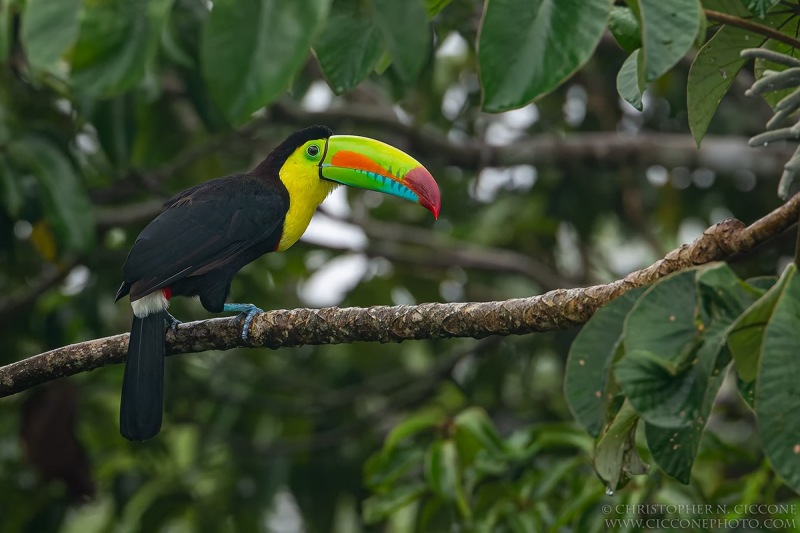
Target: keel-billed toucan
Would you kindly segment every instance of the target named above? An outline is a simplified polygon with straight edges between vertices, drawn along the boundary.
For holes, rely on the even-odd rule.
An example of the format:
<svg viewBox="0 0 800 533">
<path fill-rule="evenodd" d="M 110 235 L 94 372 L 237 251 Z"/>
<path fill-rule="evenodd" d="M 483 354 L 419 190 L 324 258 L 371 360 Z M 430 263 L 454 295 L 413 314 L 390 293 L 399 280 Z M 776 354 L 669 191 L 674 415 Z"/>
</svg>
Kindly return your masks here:
<svg viewBox="0 0 800 533">
<path fill-rule="evenodd" d="M 387 193 L 419 203 L 437 217 L 440 209 L 440 191 L 430 173 L 412 157 L 382 142 L 358 136 L 334 136 L 328 127 L 314 126 L 292 134 L 250 172 L 207 181 L 177 194 L 164 204 L 164 211 L 141 232 L 129 253 L 123 268 L 123 282 L 116 295 L 116 301 L 129 294 L 134 314 L 124 375 L 120 411 L 120 432 L 126 439 L 142 441 L 154 436 L 161 428 L 163 404 L 163 363 L 165 352 L 165 327 L 179 323 L 166 311 L 172 296 L 198 296 L 203 306 L 210 312 L 237 311 L 244 315 L 242 336 L 246 339 L 250 322 L 259 309 L 251 304 L 226 304 L 233 276 L 244 266 L 266 253 L 286 250 L 301 237 L 320 203 L 340 184 Z"/>
</svg>

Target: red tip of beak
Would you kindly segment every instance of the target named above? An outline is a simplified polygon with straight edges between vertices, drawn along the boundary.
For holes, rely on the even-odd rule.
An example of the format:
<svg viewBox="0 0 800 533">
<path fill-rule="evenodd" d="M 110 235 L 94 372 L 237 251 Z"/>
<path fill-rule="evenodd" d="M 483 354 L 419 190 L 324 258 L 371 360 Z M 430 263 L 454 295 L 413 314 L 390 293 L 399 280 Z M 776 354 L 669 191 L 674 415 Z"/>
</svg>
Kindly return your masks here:
<svg viewBox="0 0 800 533">
<path fill-rule="evenodd" d="M 430 211 L 437 220 L 441 206 L 440 191 L 436 182 L 430 173 L 424 167 L 420 166 L 411 170 L 403 176 L 403 182 L 410 189 L 417 194 L 419 200 L 419 204 Z"/>
</svg>

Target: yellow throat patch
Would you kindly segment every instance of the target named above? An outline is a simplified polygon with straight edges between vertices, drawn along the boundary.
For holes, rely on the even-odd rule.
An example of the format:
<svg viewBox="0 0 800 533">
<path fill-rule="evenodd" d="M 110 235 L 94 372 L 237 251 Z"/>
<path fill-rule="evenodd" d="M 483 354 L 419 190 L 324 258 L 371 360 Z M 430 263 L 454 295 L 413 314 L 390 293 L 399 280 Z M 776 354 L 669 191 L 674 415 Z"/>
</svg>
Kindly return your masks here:
<svg viewBox="0 0 800 533">
<path fill-rule="evenodd" d="M 290 204 L 285 218 L 282 236 L 276 251 L 284 251 L 293 245 L 304 233 L 315 211 L 322 202 L 339 184 L 319 178 L 318 160 L 307 156 L 307 147 L 311 144 L 321 145 L 320 148 L 324 149 L 325 140 L 314 140 L 306 143 L 300 147 L 289 157 L 281 168 L 279 173 L 280 179 L 288 191 Z"/>
</svg>

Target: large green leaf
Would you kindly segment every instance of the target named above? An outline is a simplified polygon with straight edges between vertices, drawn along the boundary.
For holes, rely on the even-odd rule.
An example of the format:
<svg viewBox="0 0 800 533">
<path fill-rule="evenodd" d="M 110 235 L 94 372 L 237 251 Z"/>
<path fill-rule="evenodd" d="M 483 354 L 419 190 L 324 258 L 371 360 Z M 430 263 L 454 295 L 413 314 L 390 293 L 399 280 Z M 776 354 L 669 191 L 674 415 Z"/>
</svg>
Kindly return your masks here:
<svg viewBox="0 0 800 533">
<path fill-rule="evenodd" d="M 701 317 L 705 325 L 705 334 L 714 333 L 718 330 L 729 329 L 744 311 L 764 294 L 765 290 L 757 285 L 764 283 L 770 283 L 767 279 L 760 278 L 756 284 L 750 284 L 740 279 L 727 263 L 713 263 L 697 270 L 697 279 Z"/>
<path fill-rule="evenodd" d="M 466 507 L 461 480 L 461 474 L 456 446 L 452 439 L 434 441 L 428 448 L 425 459 L 425 475 L 429 488 L 442 499 L 446 501 L 459 503 L 462 508 Z"/>
<path fill-rule="evenodd" d="M 85 252 L 89 250 L 94 242 L 94 224 L 93 213 L 86 189 L 80 180 L 69 158 L 47 139 L 35 136 L 29 136 L 13 142 L 8 147 L 11 158 L 15 165 L 28 171 L 36 177 L 42 190 L 45 209 L 49 221 L 53 227 L 63 247 L 67 250 Z"/>
<path fill-rule="evenodd" d="M 774 309 L 779 297 L 783 292 L 788 281 L 792 279 L 796 271 L 796 267 L 792 263 L 787 268 L 778 282 L 774 285 L 758 300 L 749 307 L 737 320 L 727 338 L 728 346 L 733 357 L 738 375 L 745 382 L 750 382 L 756 379 L 765 329 Z"/>
<path fill-rule="evenodd" d="M 630 480 L 630 476 L 647 473 L 648 467 L 641 459 L 635 447 L 635 434 L 639 418 L 632 406 L 626 400 L 623 404 L 610 426 L 597 442 L 595 451 L 594 464 L 596 472 L 604 481 L 610 490 L 615 490 L 624 486 Z"/>
<path fill-rule="evenodd" d="M 690 387 L 685 410 L 677 414 L 684 417 L 685 424 L 678 428 L 660 427 L 650 423 L 645 423 L 645 435 L 654 460 L 662 470 L 683 483 L 689 483 L 693 463 L 699 447 L 702 435 L 718 392 L 724 378 L 724 370 L 730 359 L 725 342 L 735 320 L 761 293 L 738 278 L 725 263 L 697 270 L 697 287 L 699 299 L 699 318 L 702 323 L 702 334 L 696 346 L 695 356 L 686 372 L 685 383 Z"/>
<path fill-rule="evenodd" d="M 325 76 L 335 93 L 340 94 L 356 86 L 372 72 L 381 56 L 383 50 L 380 32 L 370 14 L 370 10 L 365 8 L 366 0 L 334 0 L 330 14 L 314 46 L 315 53 Z"/>
<path fill-rule="evenodd" d="M 700 26 L 701 5 L 699 0 L 639 0 L 642 24 L 645 77 L 647 82 L 656 80 L 676 64 L 689 50 L 693 45 Z"/>
<path fill-rule="evenodd" d="M 745 0 L 748 9 L 755 15 L 763 19 L 766 15 L 770 8 L 771 8 L 778 4 L 781 0 Z"/>
<path fill-rule="evenodd" d="M 595 437 L 600 434 L 606 419 L 611 392 L 609 388 L 609 375 L 613 362 L 621 347 L 624 319 L 646 288 L 637 288 L 624 294 L 598 310 L 583 327 L 571 346 L 566 365 L 566 372 L 564 381 L 565 395 L 572 414 L 588 433 Z"/>
<path fill-rule="evenodd" d="M 636 13 L 628 7 L 614 6 L 611 11 L 608 24 L 609 29 L 617 42 L 626 52 L 632 53 L 642 46 L 641 27 Z"/>
<path fill-rule="evenodd" d="M 289 2 L 274 0 L 217 0 L 203 30 L 201 49 L 203 74 L 212 96 L 231 122 L 238 123 L 246 121 L 250 114 L 272 101 L 288 89 L 297 71 L 307 59 L 312 38 L 328 11 L 329 0 L 296 0 Z"/>
<path fill-rule="evenodd" d="M 619 71 L 616 79 L 617 85 L 617 90 L 621 97 L 639 111 L 643 111 L 642 96 L 646 85 L 642 73 L 642 59 L 641 50 L 636 50 L 628 56 Z"/>
<path fill-rule="evenodd" d="M 696 302 L 697 294 L 694 270 L 688 270 L 663 278 L 642 295 L 627 317 L 624 327 L 624 355 L 615 366 L 615 375 L 621 388 L 632 405 L 645 420 L 666 427 L 677 427 L 685 425 L 698 407 L 696 398 L 692 397 L 694 377 L 690 369 L 697 352 L 700 332 L 698 328 Z"/>
<path fill-rule="evenodd" d="M 22 39 L 24 43 L 28 61 L 35 69 L 51 69 L 69 47 L 74 43 L 78 36 L 79 24 L 79 16 L 83 0 L 28 0 L 22 21 Z"/>
<path fill-rule="evenodd" d="M 416 79 L 427 61 L 431 38 L 431 33 L 428 26 L 425 7 L 420 0 L 373 0 L 375 22 L 380 29 L 387 49 L 392 59 L 392 63 L 401 79 L 406 83 L 411 83 Z"/>
<path fill-rule="evenodd" d="M 654 459 L 666 473 L 684 482 L 688 481 L 701 436 L 723 377 L 722 371 L 731 359 L 725 348 L 725 339 L 736 318 L 763 293 L 739 279 L 726 264 L 716 264 L 707 267 L 681 272 L 660 280 L 639 299 L 626 320 L 624 330 L 625 354 L 615 367 L 615 374 L 630 403 L 646 421 L 646 436 Z"/>
<path fill-rule="evenodd" d="M 745 48 L 761 46 L 765 39 L 753 33 L 735 27 L 725 26 L 718 31 L 698 52 L 690 69 L 687 82 L 687 107 L 689 126 L 696 143 L 699 145 L 722 99 L 732 85 L 738 73 L 746 63 L 745 59 L 740 57 L 740 51 Z"/>
<path fill-rule="evenodd" d="M 611 4 L 610 0 L 487 0 L 479 38 L 479 61 L 481 81 L 483 89 L 483 110 L 497 112 L 518 107 L 553 90 L 589 59 L 605 30 Z"/>
<path fill-rule="evenodd" d="M 765 330 L 756 386 L 755 409 L 760 436 L 767 456 L 775 471 L 796 491 L 800 490 L 800 396 L 797 385 L 800 378 L 800 337 L 797 332 L 800 321 L 800 279 L 793 268 L 787 275 L 788 279 L 775 307 L 774 312 Z"/>
<path fill-rule="evenodd" d="M 173 0 L 110 0 L 96 5 L 84 11 L 78 39 L 72 54 L 71 69 L 72 80 L 79 89 L 91 95 L 109 96 L 123 92 L 133 86 L 143 78 L 150 60 L 154 57 L 161 29 Z"/>
</svg>

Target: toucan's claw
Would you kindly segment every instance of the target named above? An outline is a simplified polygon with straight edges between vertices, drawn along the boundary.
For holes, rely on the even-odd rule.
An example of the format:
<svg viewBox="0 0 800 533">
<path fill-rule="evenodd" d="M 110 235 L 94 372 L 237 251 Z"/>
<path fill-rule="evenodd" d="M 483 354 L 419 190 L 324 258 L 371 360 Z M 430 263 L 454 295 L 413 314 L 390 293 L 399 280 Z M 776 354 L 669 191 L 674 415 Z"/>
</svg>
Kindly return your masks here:
<svg viewBox="0 0 800 533">
<path fill-rule="evenodd" d="M 263 310 L 252 304 L 240 304 L 232 303 L 230 304 L 224 304 L 224 311 L 229 312 L 234 311 L 239 312 L 242 317 L 244 318 L 242 327 L 241 336 L 242 340 L 246 342 L 248 340 L 249 328 L 255 315 L 263 312 Z"/>
<path fill-rule="evenodd" d="M 178 325 L 182 324 L 182 322 L 169 313 L 165 311 L 166 315 L 166 319 L 165 319 L 167 327 L 173 331 L 176 334 Z"/>
</svg>

